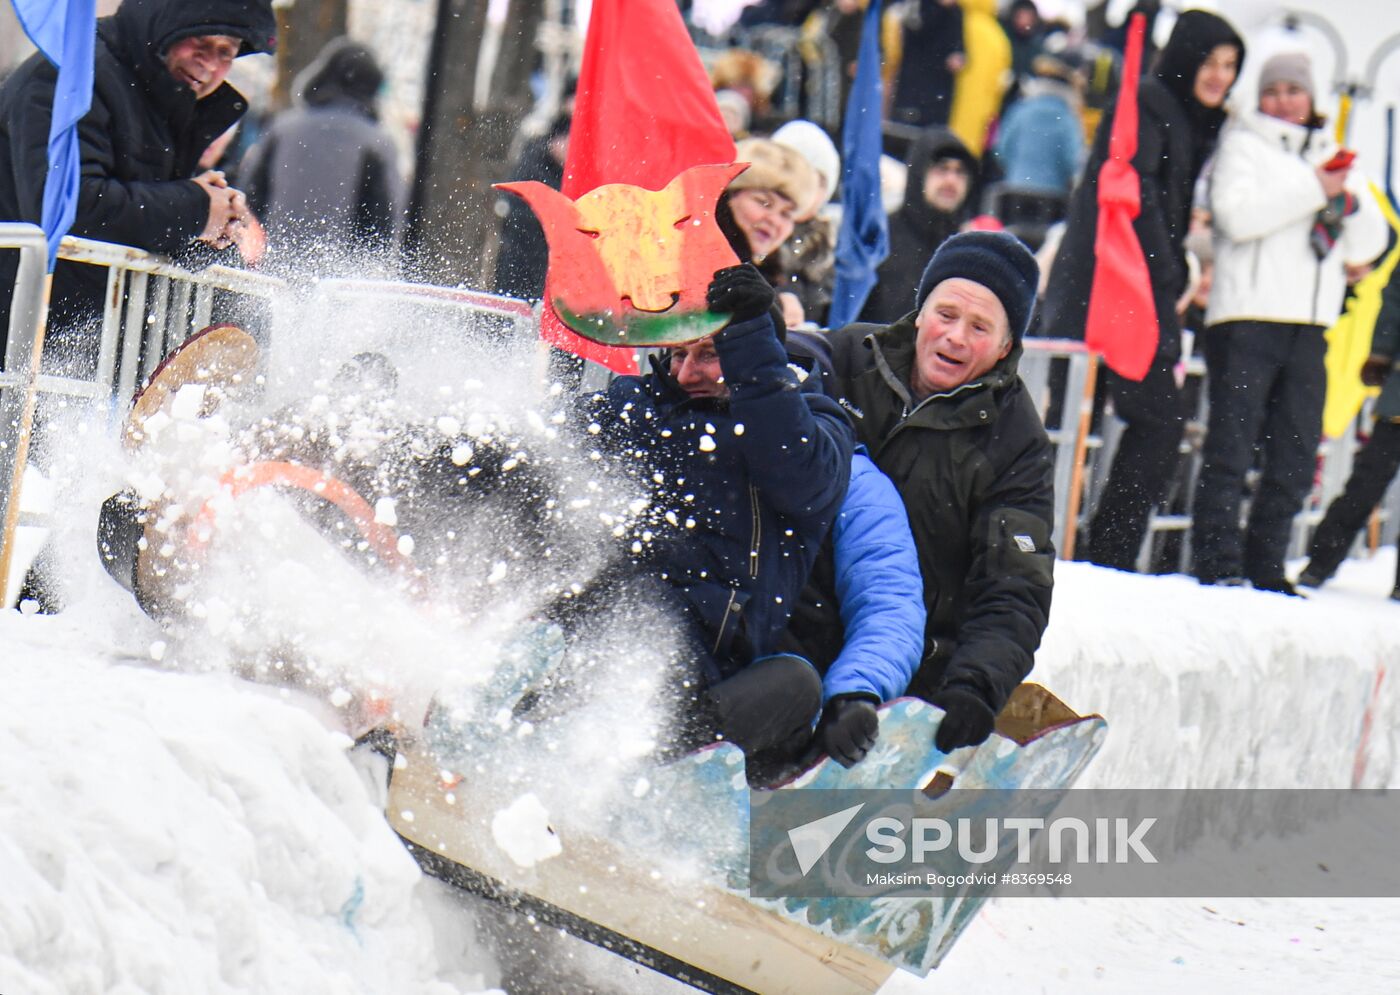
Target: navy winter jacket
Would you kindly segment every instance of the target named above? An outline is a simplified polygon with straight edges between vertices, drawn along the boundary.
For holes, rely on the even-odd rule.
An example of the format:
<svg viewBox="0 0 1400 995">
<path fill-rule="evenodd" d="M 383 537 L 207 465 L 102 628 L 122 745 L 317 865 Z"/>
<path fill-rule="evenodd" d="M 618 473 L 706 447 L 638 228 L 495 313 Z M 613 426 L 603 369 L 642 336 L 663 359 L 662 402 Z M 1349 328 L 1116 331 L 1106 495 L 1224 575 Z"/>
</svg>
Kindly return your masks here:
<svg viewBox="0 0 1400 995">
<path fill-rule="evenodd" d="M 823 680 L 824 700 L 845 694 L 870 694 L 885 702 L 903 694 L 922 659 L 926 613 L 917 551 L 904 504 L 892 481 L 861 451 L 853 456 L 850 486 L 832 530 L 837 605 L 844 630 L 844 643 Z"/>
<path fill-rule="evenodd" d="M 659 363 L 649 376 L 616 378 L 605 392 L 589 398 L 585 407 L 595 426 L 593 438 L 616 466 L 646 483 L 652 494 L 652 509 L 641 535 L 651 535 L 639 557 L 645 567 L 671 587 L 706 639 L 709 659 L 700 661 L 704 678 L 712 683 L 731 675 L 758 657 L 772 653 L 847 490 L 854 437 L 840 407 L 789 362 L 768 314 L 730 325 L 715 341 L 730 396 L 726 401 L 690 398 Z"/>
</svg>

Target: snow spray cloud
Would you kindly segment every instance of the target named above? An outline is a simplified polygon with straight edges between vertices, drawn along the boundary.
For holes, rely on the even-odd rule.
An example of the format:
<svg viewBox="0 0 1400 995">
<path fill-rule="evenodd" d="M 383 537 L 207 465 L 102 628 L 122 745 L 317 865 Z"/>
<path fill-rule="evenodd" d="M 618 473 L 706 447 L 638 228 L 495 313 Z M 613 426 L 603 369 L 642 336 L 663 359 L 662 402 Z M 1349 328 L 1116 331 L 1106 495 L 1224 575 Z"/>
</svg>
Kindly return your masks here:
<svg viewBox="0 0 1400 995">
<path fill-rule="evenodd" d="M 493 764 L 557 771 L 558 780 L 598 787 L 652 749 L 649 701 L 674 649 L 667 617 L 620 585 L 603 612 L 576 625 L 565 652 L 550 610 L 597 586 L 647 506 L 640 491 L 604 476 L 599 463 L 567 443 L 568 392 L 544 382 L 534 336 L 508 334 L 497 317 L 467 313 L 451 301 L 314 293 L 277 301 L 260 373 L 214 405 L 214 392 L 190 385 L 174 393 L 125 469 L 126 482 L 150 508 L 144 554 L 161 578 L 159 600 L 178 638 L 170 659 L 186 665 L 216 666 L 313 691 L 344 712 L 351 732 L 387 720 L 416 731 L 429 712 L 461 721 L 463 738 L 476 732 L 478 751 L 459 750 L 455 762 L 475 762 L 488 753 Z M 528 721 L 512 724 L 512 711 L 541 686 L 570 688 L 570 708 L 540 707 Z"/>
</svg>

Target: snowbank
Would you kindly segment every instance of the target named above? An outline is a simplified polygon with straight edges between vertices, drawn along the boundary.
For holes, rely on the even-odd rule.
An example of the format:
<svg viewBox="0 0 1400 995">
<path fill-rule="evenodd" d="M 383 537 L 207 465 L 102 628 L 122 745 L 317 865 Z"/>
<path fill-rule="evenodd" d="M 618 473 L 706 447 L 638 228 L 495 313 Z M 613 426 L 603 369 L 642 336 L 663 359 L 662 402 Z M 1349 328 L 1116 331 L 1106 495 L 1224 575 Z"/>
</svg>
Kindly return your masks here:
<svg viewBox="0 0 1400 995">
<path fill-rule="evenodd" d="M 483 988 L 488 959 L 470 935 L 471 913 L 424 879 L 383 821 L 379 784 L 310 699 L 221 676 L 162 672 L 151 659 L 157 633 L 114 588 L 52 619 L 0 612 L 0 665 L 8 705 L 0 745 L 8 769 L 0 787 L 0 991 L 25 993 L 150 992 L 463 992 Z M 1144 578 L 1073 564 L 1060 564 L 1053 619 L 1035 676 L 1079 711 L 1099 711 L 1110 720 L 1109 740 L 1081 783 L 1096 786 L 1400 786 L 1396 738 L 1400 733 L 1400 606 L 1384 599 L 1394 575 L 1393 553 L 1348 565 L 1337 582 L 1306 602 L 1241 590 L 1204 589 L 1184 578 Z M 1285 989 L 1305 980 L 1359 991 L 1394 990 L 1400 982 L 1400 960 L 1392 948 L 1400 901 L 1024 900 L 991 902 L 928 981 L 897 974 L 888 991 L 987 990 L 1234 990 L 1249 969 L 1250 985 Z M 578 958 L 523 922 L 499 928 L 548 959 Z M 622 964 L 599 967 L 589 989 L 631 991 L 643 979 Z"/>
<path fill-rule="evenodd" d="M 372 778 L 348 761 L 348 742 L 288 695 L 220 676 L 172 674 L 151 669 L 149 631 L 130 637 L 138 653 L 114 662 L 112 636 L 89 617 L 26 618 L 12 612 L 0 616 L 6 719 L 0 727 L 0 754 L 7 763 L 0 790 L 0 992 L 46 993 L 407 992 L 441 995 L 483 987 L 438 954 L 417 867 L 384 822 Z"/>
<path fill-rule="evenodd" d="M 1059 563 L 1051 622 L 1033 676 L 1080 713 L 1099 712 L 1110 722 L 1107 742 L 1079 787 L 1286 788 L 1400 787 L 1400 605 L 1385 598 L 1394 576 L 1394 551 L 1388 549 L 1369 562 L 1349 562 L 1339 578 L 1306 600 L 1244 589 L 1203 587 L 1188 577 L 1145 577 L 1074 563 Z"/>
</svg>

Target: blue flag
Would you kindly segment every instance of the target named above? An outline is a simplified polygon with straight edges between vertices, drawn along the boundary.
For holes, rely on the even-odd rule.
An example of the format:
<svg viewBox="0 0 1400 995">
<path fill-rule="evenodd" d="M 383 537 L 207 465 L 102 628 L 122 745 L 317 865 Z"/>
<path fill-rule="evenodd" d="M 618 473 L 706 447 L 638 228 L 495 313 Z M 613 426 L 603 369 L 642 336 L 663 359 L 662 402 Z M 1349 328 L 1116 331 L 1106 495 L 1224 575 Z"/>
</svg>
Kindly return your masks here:
<svg viewBox="0 0 1400 995">
<path fill-rule="evenodd" d="M 836 278 L 828 326 L 835 329 L 856 320 L 877 280 L 876 270 L 889 254 L 888 222 L 881 197 L 879 163 L 882 152 L 882 93 L 879 47 L 881 0 L 870 0 L 863 26 L 856 74 L 844 116 L 842 140 L 842 218 L 836 253 Z"/>
<path fill-rule="evenodd" d="M 52 272 L 61 240 L 75 220 L 80 178 L 80 152 L 76 125 L 90 108 L 93 82 L 96 23 L 95 0 L 13 0 L 18 20 L 35 46 L 58 69 L 48 143 L 48 169 L 44 189 L 41 224 L 48 241 L 48 271 Z"/>
</svg>

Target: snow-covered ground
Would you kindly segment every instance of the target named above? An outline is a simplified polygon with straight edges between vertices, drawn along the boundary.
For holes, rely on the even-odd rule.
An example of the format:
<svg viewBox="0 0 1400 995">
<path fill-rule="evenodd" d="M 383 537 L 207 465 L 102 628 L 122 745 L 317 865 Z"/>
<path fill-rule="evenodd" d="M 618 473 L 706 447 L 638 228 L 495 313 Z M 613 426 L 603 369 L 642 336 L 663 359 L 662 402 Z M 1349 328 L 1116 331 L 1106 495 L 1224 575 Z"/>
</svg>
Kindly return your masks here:
<svg viewBox="0 0 1400 995">
<path fill-rule="evenodd" d="M 536 950 L 540 961 L 568 961 L 581 989 L 628 991 L 676 986 L 519 922 L 477 930 L 481 912 L 422 876 L 382 819 L 381 768 L 337 730 L 334 709 L 308 695 L 251 684 L 221 673 L 172 673 L 152 660 L 159 635 L 113 585 L 54 617 L 0 613 L 6 716 L 0 732 L 0 990 L 8 993 L 169 992 L 473 992 L 501 982 L 496 953 L 502 938 Z M 1368 562 L 1349 562 L 1335 583 L 1305 603 L 1248 591 L 1203 589 L 1182 578 L 1138 578 L 1076 564 L 1061 564 L 1053 620 L 1036 676 L 1080 710 L 1100 710 L 1112 725 L 1108 743 L 1085 777 L 1093 786 L 1400 786 L 1395 738 L 1400 735 L 1400 605 L 1386 600 L 1395 569 L 1389 550 Z M 888 991 L 1158 991 L 1395 990 L 1400 984 L 1400 900 L 1018 900 L 989 902 L 941 967 L 925 981 L 897 973 Z M 1363 744 L 1361 726 L 1369 707 L 1373 728 Z M 528 967 L 511 984 L 530 988 Z M 1391 670 L 1375 694 L 1376 670 Z"/>
</svg>

